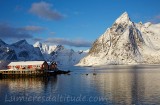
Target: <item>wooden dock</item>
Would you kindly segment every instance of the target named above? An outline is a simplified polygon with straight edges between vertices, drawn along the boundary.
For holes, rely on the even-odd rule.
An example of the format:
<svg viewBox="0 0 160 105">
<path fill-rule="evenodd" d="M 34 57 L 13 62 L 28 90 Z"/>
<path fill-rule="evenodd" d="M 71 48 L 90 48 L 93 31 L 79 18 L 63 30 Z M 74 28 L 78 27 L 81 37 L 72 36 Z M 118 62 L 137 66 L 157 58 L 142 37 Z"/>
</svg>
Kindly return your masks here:
<svg viewBox="0 0 160 105">
<path fill-rule="evenodd" d="M 45 71 L 43 70 L 0 70 L 0 77 L 2 78 L 15 77 L 33 77 L 42 76 L 46 76 L 47 75 Z"/>
<path fill-rule="evenodd" d="M 50 71 L 52 70 L 40 70 L 42 69 L 34 70 L 30 69 L 20 70 L 13 70 L 7 69 L 5 70 L 0 70 L 0 78 L 12 78 L 19 77 L 17 78 L 22 77 L 46 77 L 55 75 L 60 74 L 67 74 L 71 71 L 54 70 Z"/>
<path fill-rule="evenodd" d="M 0 70 L 0 73 L 5 74 L 43 74 L 44 72 L 44 70 L 32 70 L 27 69 L 23 70 Z"/>
</svg>

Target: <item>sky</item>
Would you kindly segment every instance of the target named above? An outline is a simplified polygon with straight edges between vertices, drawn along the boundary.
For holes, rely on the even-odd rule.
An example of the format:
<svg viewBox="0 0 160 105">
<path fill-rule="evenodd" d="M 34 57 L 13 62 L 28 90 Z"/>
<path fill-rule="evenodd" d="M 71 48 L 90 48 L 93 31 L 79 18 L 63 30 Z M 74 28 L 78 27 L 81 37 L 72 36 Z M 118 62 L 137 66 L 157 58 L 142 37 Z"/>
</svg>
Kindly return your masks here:
<svg viewBox="0 0 160 105">
<path fill-rule="evenodd" d="M 160 23 L 160 0 L 0 0 L 0 38 L 7 43 L 10 44 L 22 39 L 27 39 L 28 43 L 33 44 L 37 41 L 51 45 L 61 44 L 69 48 L 80 50 L 81 49 L 85 50 L 90 48 L 93 42 L 104 33 L 107 28 L 111 27 L 114 22 L 122 13 L 127 12 L 129 15 L 132 21 L 146 23 L 144 22 Z"/>
</svg>

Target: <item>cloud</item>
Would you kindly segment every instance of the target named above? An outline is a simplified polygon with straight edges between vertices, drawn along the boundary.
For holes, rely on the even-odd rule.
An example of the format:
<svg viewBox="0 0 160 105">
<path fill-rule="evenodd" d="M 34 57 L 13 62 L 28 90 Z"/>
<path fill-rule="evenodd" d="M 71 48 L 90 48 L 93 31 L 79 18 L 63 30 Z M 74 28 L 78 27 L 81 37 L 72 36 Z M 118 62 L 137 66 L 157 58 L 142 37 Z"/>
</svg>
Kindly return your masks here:
<svg viewBox="0 0 160 105">
<path fill-rule="evenodd" d="M 27 31 L 22 28 L 16 28 L 11 26 L 7 24 L 0 24 L 0 38 L 4 38 L 5 39 L 10 38 L 17 39 L 21 39 L 32 38 L 33 36 L 32 35 L 27 32 L 29 31 Z"/>
<path fill-rule="evenodd" d="M 49 35 L 55 35 L 57 33 L 53 32 L 50 32 Z"/>
<path fill-rule="evenodd" d="M 38 41 L 42 41 L 44 39 L 40 38 L 33 38 L 32 40 L 36 42 Z"/>
<path fill-rule="evenodd" d="M 27 31 L 33 32 L 38 33 L 36 32 L 41 32 L 47 29 L 44 28 L 39 26 L 25 26 L 23 29 Z"/>
<path fill-rule="evenodd" d="M 55 10 L 52 9 L 53 5 L 49 3 L 47 3 L 43 1 L 41 2 L 33 3 L 29 11 L 31 13 L 38 16 L 39 17 L 51 20 L 59 20 L 63 18 L 64 16 L 60 13 L 54 9 Z"/>
<path fill-rule="evenodd" d="M 43 42 L 46 42 L 44 43 L 56 44 L 65 45 L 77 47 L 91 47 L 92 43 L 93 42 L 82 40 L 69 40 L 62 38 L 49 38 Z"/>
</svg>

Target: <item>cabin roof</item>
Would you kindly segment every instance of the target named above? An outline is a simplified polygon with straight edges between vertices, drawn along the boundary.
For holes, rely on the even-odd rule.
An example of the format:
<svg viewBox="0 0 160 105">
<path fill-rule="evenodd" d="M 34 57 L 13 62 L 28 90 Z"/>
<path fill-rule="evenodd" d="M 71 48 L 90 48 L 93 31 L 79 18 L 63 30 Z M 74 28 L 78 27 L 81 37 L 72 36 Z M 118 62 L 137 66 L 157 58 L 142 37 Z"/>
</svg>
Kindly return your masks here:
<svg viewBox="0 0 160 105">
<path fill-rule="evenodd" d="M 41 65 L 46 61 L 21 61 L 19 62 L 12 62 L 7 65 L 9 66 L 22 65 Z"/>
</svg>

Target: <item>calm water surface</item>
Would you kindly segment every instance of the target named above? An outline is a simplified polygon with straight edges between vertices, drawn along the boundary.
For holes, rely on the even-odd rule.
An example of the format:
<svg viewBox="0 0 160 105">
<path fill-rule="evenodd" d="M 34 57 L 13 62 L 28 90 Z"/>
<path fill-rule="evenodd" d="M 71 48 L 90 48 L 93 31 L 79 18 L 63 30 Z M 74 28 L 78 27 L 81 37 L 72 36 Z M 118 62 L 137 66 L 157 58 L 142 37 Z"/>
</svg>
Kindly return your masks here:
<svg viewBox="0 0 160 105">
<path fill-rule="evenodd" d="M 65 67 L 61 69 L 68 69 L 72 71 L 69 75 L 60 75 L 47 78 L 31 78 L 9 79 L 0 79 L 0 105 L 16 105 L 20 104 L 25 105 L 66 105 L 64 104 L 73 105 L 160 105 L 160 65 L 150 65 L 120 66 L 113 66 L 109 66 L 93 67 Z"/>
</svg>

